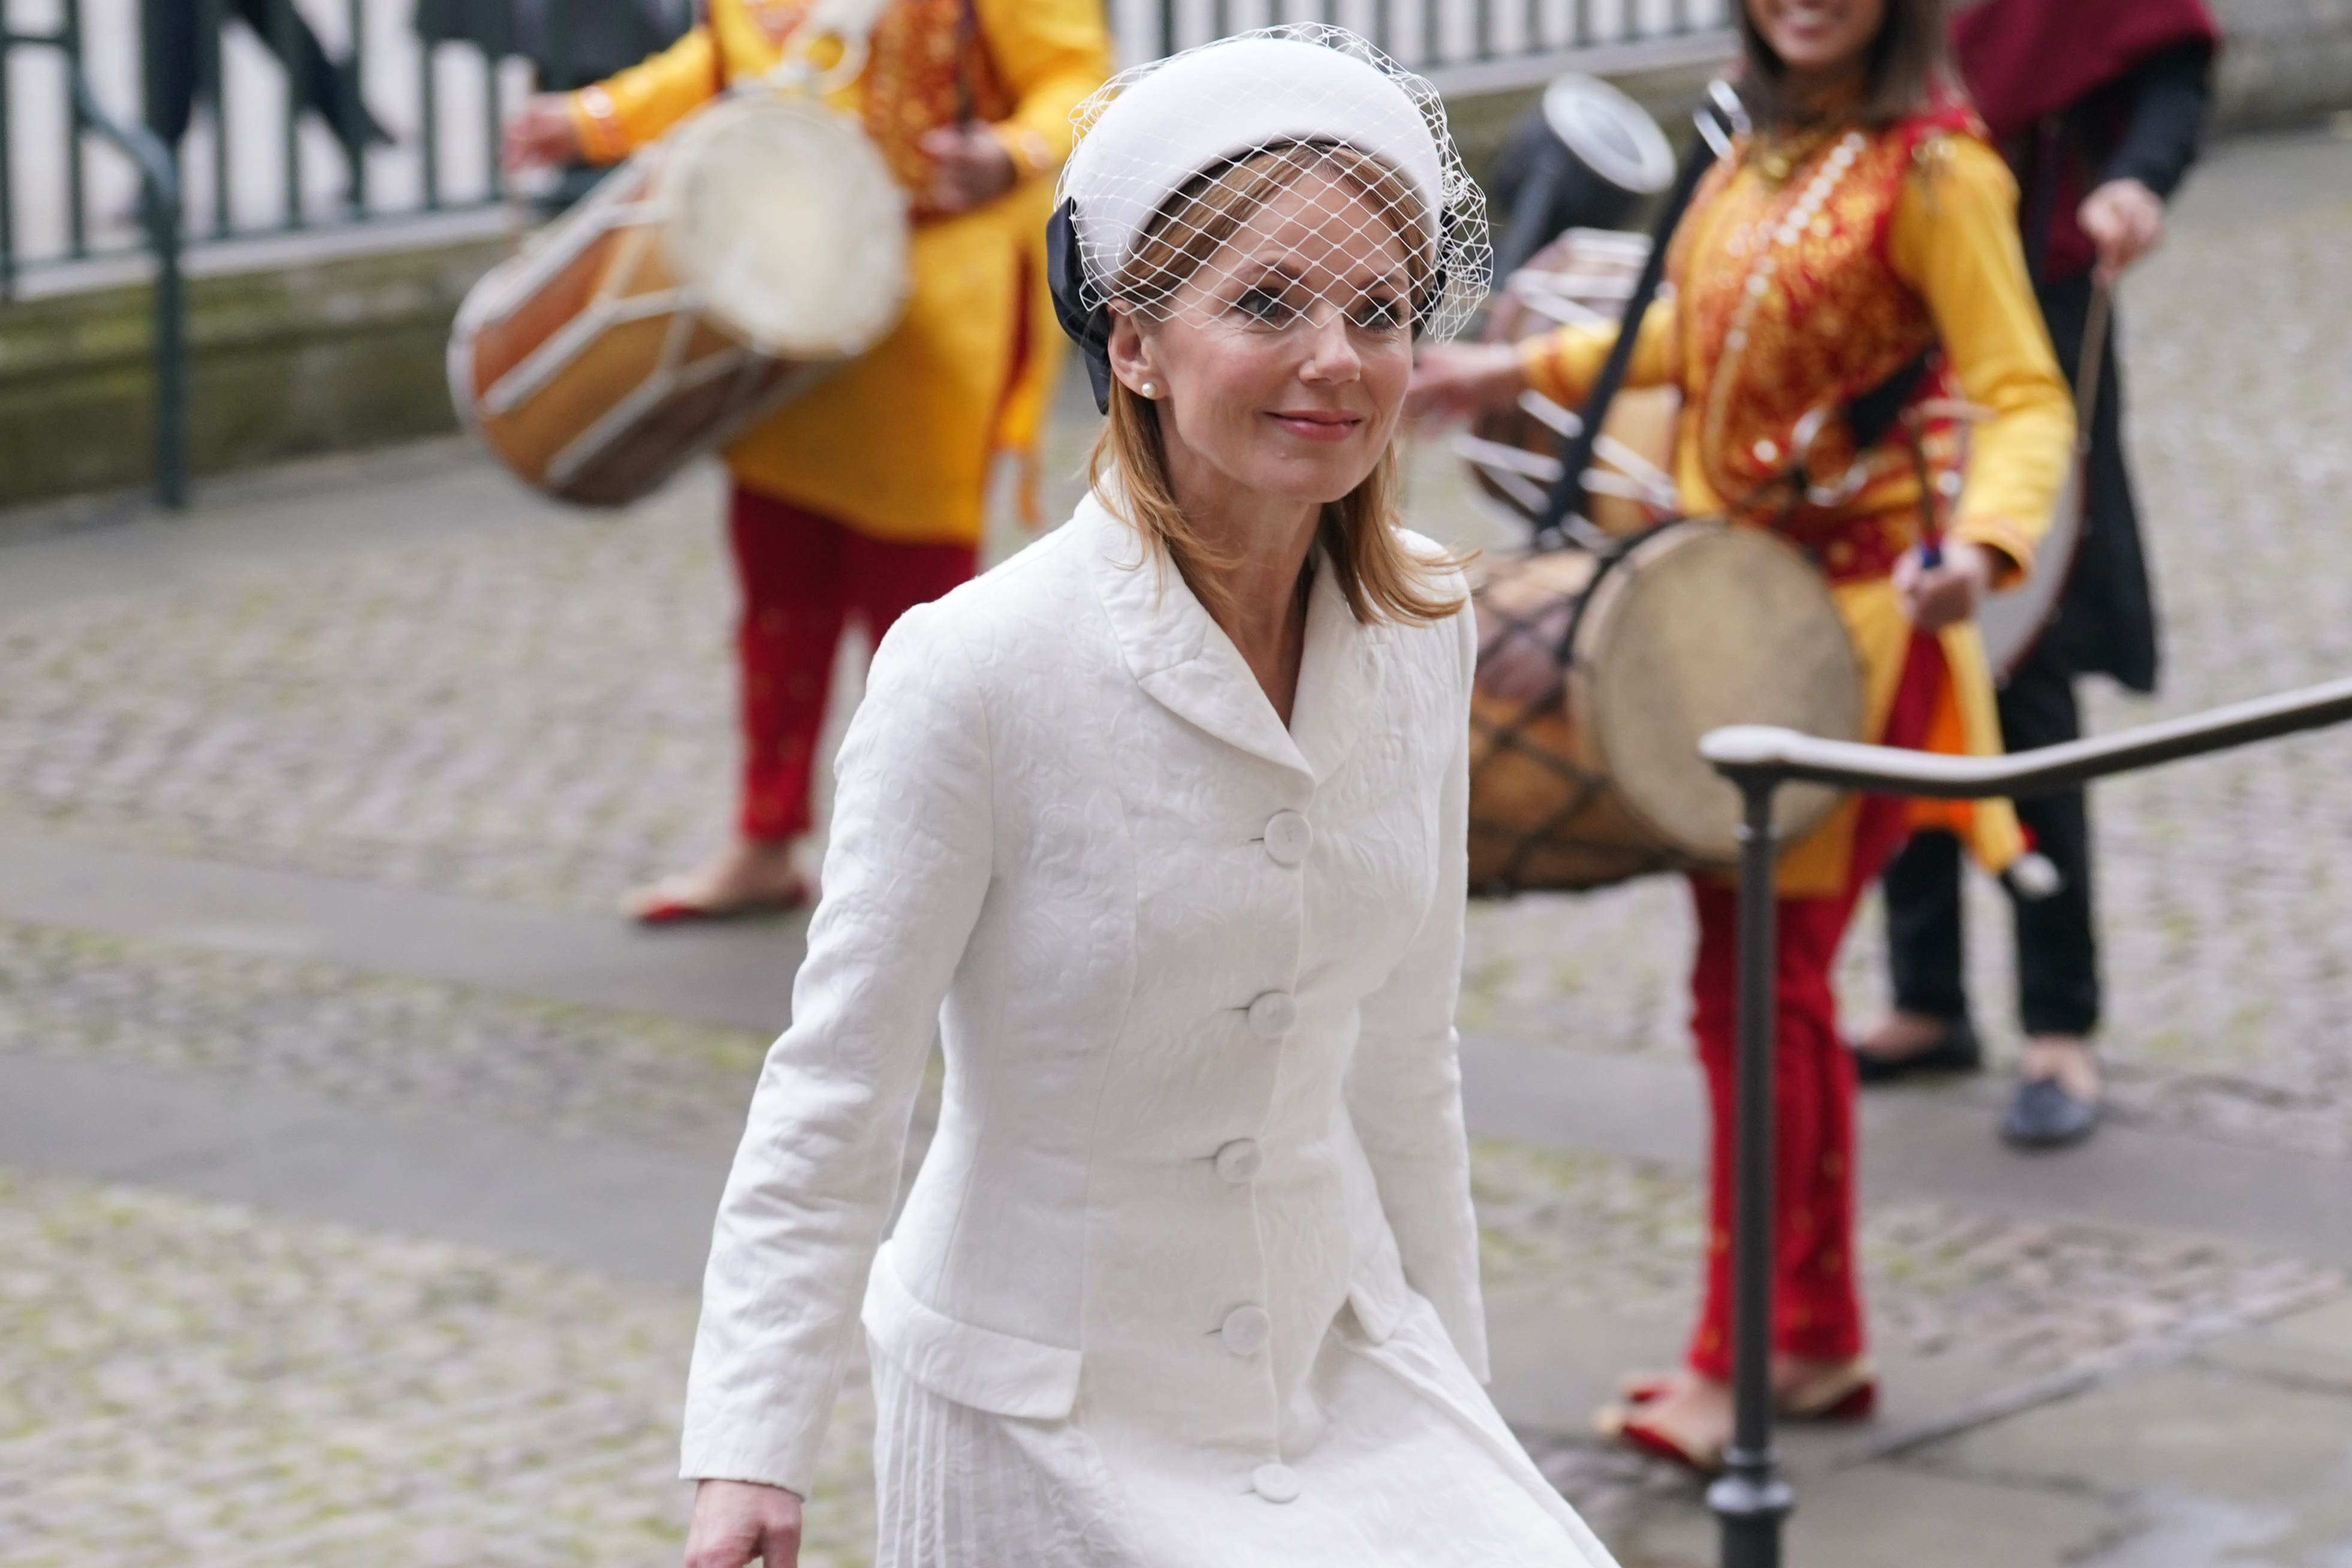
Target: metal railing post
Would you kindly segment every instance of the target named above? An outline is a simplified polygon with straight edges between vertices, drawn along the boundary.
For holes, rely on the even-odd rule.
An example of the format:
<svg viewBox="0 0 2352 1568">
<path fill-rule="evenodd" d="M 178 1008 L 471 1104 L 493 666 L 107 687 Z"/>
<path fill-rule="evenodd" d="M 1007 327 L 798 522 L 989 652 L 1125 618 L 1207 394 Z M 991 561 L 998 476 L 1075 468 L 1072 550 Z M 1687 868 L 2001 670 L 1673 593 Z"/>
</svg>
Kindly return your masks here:
<svg viewBox="0 0 2352 1568">
<path fill-rule="evenodd" d="M 1723 1475 L 1706 1493 L 1720 1523 L 1722 1568 L 1780 1568 L 1783 1521 L 1793 1510 L 1793 1490 L 1779 1472 L 1771 1447 L 1770 1336 L 1778 1243 L 1774 1215 L 1776 943 L 1774 794 L 1781 785 L 1800 782 L 1892 795 L 1963 800 L 2043 794 L 2105 777 L 2352 721 L 2352 677 L 2101 736 L 2003 756 L 1955 756 L 1819 738 L 1777 727 L 1729 726 L 1708 732 L 1700 742 L 1701 756 L 1741 793 L 1743 802 L 1738 918 L 1738 1071 L 1735 1104 L 1733 1307 L 1735 1430 Z"/>
<path fill-rule="evenodd" d="M 12 176 L 13 154 L 10 134 L 13 114 L 9 89 L 10 51 L 16 39 L 8 28 L 5 14 L 0 14 L 0 302 L 14 299 L 16 270 L 14 212 L 15 197 Z"/>
<path fill-rule="evenodd" d="M 156 261 L 153 356 L 155 393 L 155 494 L 159 505 L 176 511 L 186 506 L 187 404 L 186 336 L 181 247 L 181 198 L 175 184 L 153 185 L 145 194 L 148 226 Z"/>
<path fill-rule="evenodd" d="M 71 102 L 77 120 L 110 141 L 132 160 L 141 176 L 142 216 L 156 264 L 153 356 L 155 385 L 155 493 L 159 505 L 176 511 L 185 505 L 186 452 L 185 326 L 180 228 L 182 218 L 181 185 L 176 160 L 161 140 L 142 123 L 116 121 L 99 102 L 77 56 L 71 58 Z"/>
<path fill-rule="evenodd" d="M 1709 1487 L 1706 1500 L 1719 1521 L 1722 1568 L 1780 1568 L 1782 1525 L 1793 1504 L 1792 1490 L 1778 1472 L 1772 1448 L 1771 1333 L 1777 1246 L 1774 1219 L 1777 944 L 1776 872 L 1778 857 L 1772 803 L 1780 779 L 1765 770 L 1737 776 L 1744 804 L 1738 900 L 1737 1069 L 1733 1185 L 1735 1203 L 1732 1269 L 1735 1432 L 1725 1456 L 1725 1474 Z"/>
</svg>

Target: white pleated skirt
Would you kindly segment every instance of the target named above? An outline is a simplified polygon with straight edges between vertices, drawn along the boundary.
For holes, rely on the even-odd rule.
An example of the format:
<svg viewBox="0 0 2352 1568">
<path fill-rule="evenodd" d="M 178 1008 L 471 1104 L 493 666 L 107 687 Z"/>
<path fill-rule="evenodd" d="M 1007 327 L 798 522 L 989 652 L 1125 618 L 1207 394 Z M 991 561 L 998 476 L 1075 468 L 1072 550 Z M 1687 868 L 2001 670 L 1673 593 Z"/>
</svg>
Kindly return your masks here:
<svg viewBox="0 0 2352 1568">
<path fill-rule="evenodd" d="M 1255 1494 L 1244 1476 L 1227 1488 L 1150 1471 L 1108 1450 L 1087 1430 L 1084 1397 L 1072 1418 L 1043 1421 L 997 1415 L 958 1404 L 916 1383 L 877 1348 L 873 1352 L 878 1536 L 876 1568 L 1615 1568 L 1608 1552 L 1528 1460 L 1454 1350 L 1433 1310 L 1419 1300 L 1392 1336 L 1379 1346 L 1336 1324 L 1308 1379 L 1320 1434 L 1305 1451 L 1282 1456 L 1295 1477 L 1297 1496 L 1280 1504 Z"/>
</svg>

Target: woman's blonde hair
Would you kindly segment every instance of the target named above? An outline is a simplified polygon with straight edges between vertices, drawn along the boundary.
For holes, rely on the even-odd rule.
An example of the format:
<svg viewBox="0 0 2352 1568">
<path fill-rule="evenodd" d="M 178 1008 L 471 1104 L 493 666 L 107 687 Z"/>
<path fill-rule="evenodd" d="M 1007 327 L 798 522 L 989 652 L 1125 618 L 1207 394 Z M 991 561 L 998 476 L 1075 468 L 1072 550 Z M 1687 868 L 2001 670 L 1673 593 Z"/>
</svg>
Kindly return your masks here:
<svg viewBox="0 0 2352 1568">
<path fill-rule="evenodd" d="M 1420 321 L 1436 289 L 1429 217 L 1405 181 L 1386 163 L 1350 146 L 1294 142 L 1263 151 L 1196 174 L 1157 215 L 1117 279 L 1118 300 L 1151 317 L 1265 204 L 1311 171 L 1351 184 L 1394 225 L 1406 255 L 1413 318 Z M 1397 528 L 1398 463 L 1392 446 L 1352 491 L 1322 506 L 1316 536 L 1355 619 L 1432 623 L 1455 615 L 1463 601 L 1436 592 L 1433 579 L 1461 566 L 1454 557 L 1426 558 L 1407 548 Z M 1155 405 L 1113 379 L 1108 419 L 1089 456 L 1088 482 L 1177 572 L 1205 609 L 1222 621 L 1233 606 L 1221 574 L 1239 563 L 1202 539 L 1174 498 Z"/>
</svg>

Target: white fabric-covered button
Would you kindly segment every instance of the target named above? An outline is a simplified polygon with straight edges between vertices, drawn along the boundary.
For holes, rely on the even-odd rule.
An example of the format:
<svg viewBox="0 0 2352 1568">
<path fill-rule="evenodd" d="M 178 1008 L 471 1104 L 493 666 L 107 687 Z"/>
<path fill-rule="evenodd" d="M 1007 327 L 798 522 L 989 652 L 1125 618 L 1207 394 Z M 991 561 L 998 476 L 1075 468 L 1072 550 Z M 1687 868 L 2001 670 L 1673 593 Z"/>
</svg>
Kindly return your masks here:
<svg viewBox="0 0 2352 1568">
<path fill-rule="evenodd" d="M 1256 1467 L 1252 1475 L 1253 1489 L 1265 1500 L 1277 1504 L 1286 1504 L 1294 1500 L 1300 1495 L 1302 1485 L 1297 1473 L 1288 1466 L 1277 1463 L 1269 1463 Z"/>
<path fill-rule="evenodd" d="M 1218 1149 L 1214 1157 L 1214 1164 L 1218 1175 L 1228 1184 L 1239 1184 L 1251 1182 L 1263 1167 L 1263 1152 L 1257 1142 L 1251 1139 L 1244 1138 L 1229 1142 Z"/>
<path fill-rule="evenodd" d="M 1250 1305 L 1234 1309 L 1224 1319 L 1220 1330 L 1220 1335 L 1225 1350 L 1237 1356 L 1252 1356 L 1264 1350 L 1270 1337 L 1272 1324 L 1269 1315 L 1263 1307 Z"/>
<path fill-rule="evenodd" d="M 1266 822 L 1264 837 L 1265 853 L 1277 864 L 1286 868 L 1298 866 L 1306 858 L 1312 842 L 1313 830 L 1306 817 L 1296 812 L 1286 810 L 1276 814 Z"/>
<path fill-rule="evenodd" d="M 1267 1040 L 1277 1040 L 1287 1035 L 1297 1023 L 1297 1004 L 1289 993 L 1269 990 L 1254 999 L 1247 1008 L 1248 1026 L 1254 1033 Z"/>
</svg>

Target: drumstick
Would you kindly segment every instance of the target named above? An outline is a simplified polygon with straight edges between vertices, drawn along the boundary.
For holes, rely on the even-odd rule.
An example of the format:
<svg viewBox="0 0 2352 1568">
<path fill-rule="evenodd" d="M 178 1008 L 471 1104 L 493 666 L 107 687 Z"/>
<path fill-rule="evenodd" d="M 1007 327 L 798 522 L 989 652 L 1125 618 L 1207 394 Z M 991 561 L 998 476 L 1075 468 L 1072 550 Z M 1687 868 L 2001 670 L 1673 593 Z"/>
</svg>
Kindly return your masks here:
<svg viewBox="0 0 2352 1568">
<path fill-rule="evenodd" d="M 2102 390 L 2105 352 L 2107 344 L 2112 300 L 2111 286 L 2095 279 L 2088 303 L 2075 393 L 2077 419 L 2076 455 L 2079 461 L 2088 455 L 2096 405 Z"/>
</svg>

